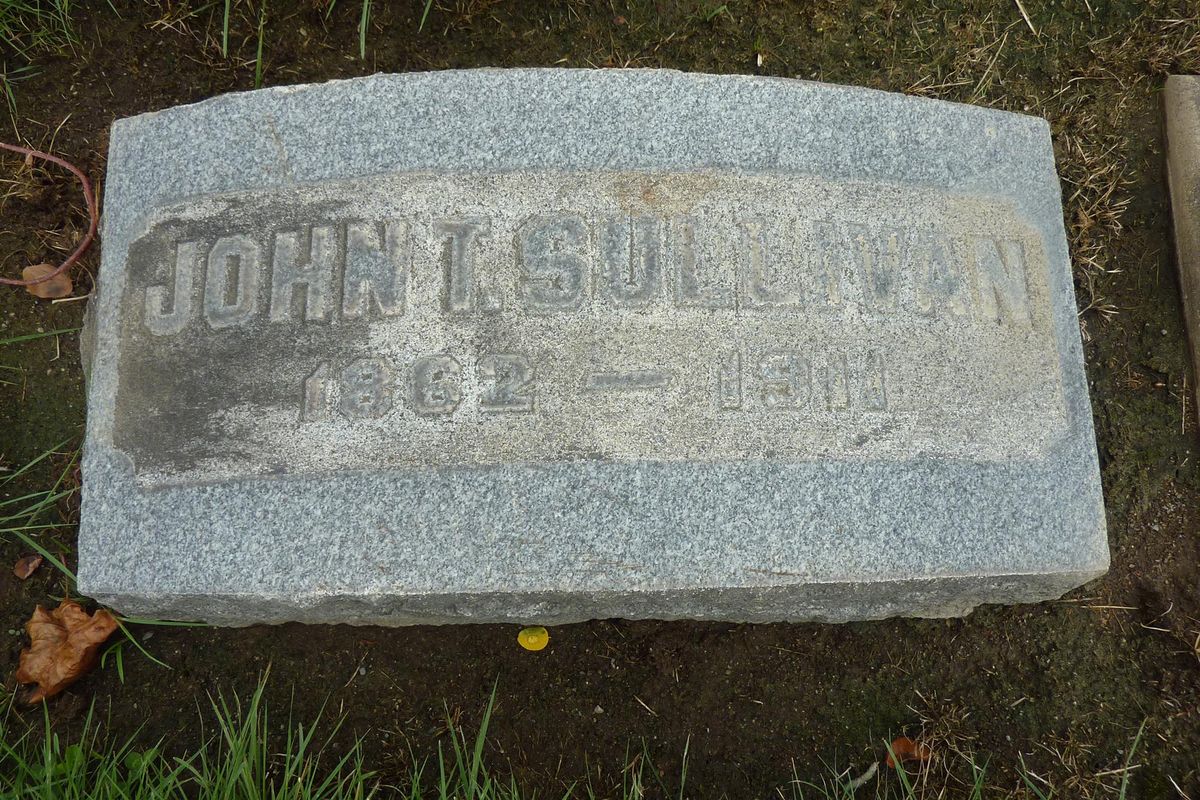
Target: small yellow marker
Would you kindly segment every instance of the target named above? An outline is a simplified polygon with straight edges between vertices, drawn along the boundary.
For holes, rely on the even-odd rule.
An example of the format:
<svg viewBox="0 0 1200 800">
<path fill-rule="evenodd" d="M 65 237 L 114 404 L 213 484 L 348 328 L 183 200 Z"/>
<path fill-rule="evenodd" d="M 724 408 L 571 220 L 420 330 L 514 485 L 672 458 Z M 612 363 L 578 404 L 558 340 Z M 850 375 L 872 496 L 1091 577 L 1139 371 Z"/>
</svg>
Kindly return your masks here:
<svg viewBox="0 0 1200 800">
<path fill-rule="evenodd" d="M 518 635 L 517 639 L 520 646 L 529 651 L 539 651 L 543 649 L 548 645 L 549 639 L 549 634 L 546 628 L 539 626 L 522 628 Z"/>
</svg>

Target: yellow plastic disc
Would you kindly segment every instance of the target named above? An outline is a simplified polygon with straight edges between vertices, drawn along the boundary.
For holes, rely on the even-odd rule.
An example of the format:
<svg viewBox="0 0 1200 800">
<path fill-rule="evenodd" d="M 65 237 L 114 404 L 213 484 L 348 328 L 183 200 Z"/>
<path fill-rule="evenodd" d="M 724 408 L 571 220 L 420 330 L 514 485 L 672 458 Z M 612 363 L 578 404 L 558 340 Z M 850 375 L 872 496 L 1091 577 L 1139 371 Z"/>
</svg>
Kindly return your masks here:
<svg viewBox="0 0 1200 800">
<path fill-rule="evenodd" d="M 543 649 L 548 645 L 549 639 L 549 633 L 546 628 L 539 626 L 522 628 L 518 635 L 518 643 L 525 649 L 531 651 L 539 651 Z"/>
</svg>

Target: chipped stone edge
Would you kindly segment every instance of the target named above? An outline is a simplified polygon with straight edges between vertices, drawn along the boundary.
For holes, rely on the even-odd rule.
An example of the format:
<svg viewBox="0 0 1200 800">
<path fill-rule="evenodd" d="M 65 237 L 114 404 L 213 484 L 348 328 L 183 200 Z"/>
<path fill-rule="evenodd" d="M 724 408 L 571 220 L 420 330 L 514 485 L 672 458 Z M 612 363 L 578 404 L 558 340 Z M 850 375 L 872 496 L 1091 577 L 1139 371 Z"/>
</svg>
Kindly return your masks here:
<svg viewBox="0 0 1200 800">
<path fill-rule="evenodd" d="M 281 623 L 375 625 L 393 627 L 448 624 L 574 624 L 596 619 L 709 620 L 749 623 L 800 622 L 840 623 L 899 617 L 941 619 L 967 616 L 983 605 L 1033 603 L 1053 600 L 1107 572 L 1107 562 L 1092 569 L 1068 572 L 965 576 L 926 576 L 918 579 L 844 583 L 815 583 L 749 588 L 700 588 L 669 591 L 421 594 L 377 596 L 336 594 L 307 596 L 244 594 L 199 595 L 181 594 L 98 594 L 95 599 L 133 616 L 146 615 L 182 621 L 198 621 L 232 627 Z M 703 610 L 681 614 L 672 610 L 680 607 Z M 252 615 L 245 614 L 248 604 L 255 609 Z"/>
</svg>

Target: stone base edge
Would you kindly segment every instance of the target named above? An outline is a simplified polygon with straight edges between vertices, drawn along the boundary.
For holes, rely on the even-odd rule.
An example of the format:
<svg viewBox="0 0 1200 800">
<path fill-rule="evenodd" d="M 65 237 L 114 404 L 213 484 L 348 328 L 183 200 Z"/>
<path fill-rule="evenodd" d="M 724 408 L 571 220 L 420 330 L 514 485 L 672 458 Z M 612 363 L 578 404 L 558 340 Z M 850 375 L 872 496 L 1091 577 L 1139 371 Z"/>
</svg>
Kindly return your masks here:
<svg viewBox="0 0 1200 800">
<path fill-rule="evenodd" d="M 982 604 L 1032 603 L 1055 599 L 1106 572 L 1106 567 L 1071 572 L 935 578 L 864 583 L 812 583 L 767 587 L 624 592 L 477 593 L 367 596 L 346 594 L 279 596 L 250 595 L 134 594 L 93 590 L 90 596 L 130 617 L 202 622 L 231 627 L 288 622 L 393 626 L 460 623 L 486 623 L 558 625 L 608 618 L 745 622 L 842 622 L 896 617 L 945 618 L 965 616 Z"/>
</svg>

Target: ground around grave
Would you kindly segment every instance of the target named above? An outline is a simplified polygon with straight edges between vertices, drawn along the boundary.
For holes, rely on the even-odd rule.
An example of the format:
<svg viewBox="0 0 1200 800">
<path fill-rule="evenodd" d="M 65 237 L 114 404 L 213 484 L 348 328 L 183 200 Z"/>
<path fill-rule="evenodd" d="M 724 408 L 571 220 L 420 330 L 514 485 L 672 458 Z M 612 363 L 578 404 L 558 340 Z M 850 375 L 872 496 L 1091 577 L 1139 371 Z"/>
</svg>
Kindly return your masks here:
<svg viewBox="0 0 1200 800">
<path fill-rule="evenodd" d="M 1069 797 L 1108 796 L 1129 775 L 1128 797 L 1200 797 L 1200 480 L 1192 386 L 1171 251 L 1159 94 L 1166 73 L 1200 71 L 1200 10 L 1190 1 L 947 2 L 939 12 L 917 0 L 691 3 L 435 2 L 421 31 L 422 2 L 374 3 L 360 59 L 360 4 L 317 2 L 232 3 L 227 56 L 222 55 L 223 3 L 112 2 L 71 9 L 71 38 L 3 56 L 11 118 L 0 139 L 22 140 L 72 159 L 99 181 L 112 119 L 255 86 L 327 80 L 377 72 L 484 66 L 659 67 L 811 78 L 988 105 L 1045 116 L 1051 121 L 1063 188 L 1105 490 L 1113 561 L 1111 573 L 1056 603 L 983 609 L 962 620 L 896 620 L 835 626 L 602 621 L 553 629 L 550 648 L 535 654 L 517 648 L 513 626 L 399 629 L 282 626 L 241 629 L 135 627 L 134 633 L 168 670 L 123 645 L 122 673 L 110 662 L 48 705 L 51 719 L 67 736 L 92 702 L 112 732 L 185 747 L 199 736 L 207 692 L 250 689 L 270 664 L 269 697 L 302 718 L 327 705 L 348 718 L 342 735 L 364 734 L 370 763 L 401 784 L 412 753 L 432 753 L 450 715 L 470 727 L 495 687 L 497 702 L 489 746 L 491 762 L 547 795 L 587 778 L 600 796 L 619 786 L 631 753 L 646 752 L 667 776 L 677 775 L 687 747 L 689 797 L 767 797 L 796 776 L 818 781 L 830 764 L 860 770 L 881 756 L 884 738 L 923 731 L 944 753 L 956 748 L 990 761 L 988 782 L 1000 797 L 1020 787 L 1019 763 Z M 79 445 L 83 422 L 83 381 L 75 333 L 0 345 L 0 465 L 15 469 L 49 449 L 60 453 L 4 488 L 9 495 L 45 489 Z M 87 225 L 77 188 L 66 174 L 0 159 L 0 273 L 13 278 L 28 264 L 60 258 Z M 64 579 L 47 566 L 22 583 L 7 568 L 28 549 L 8 535 L 0 541 L 0 671 L 11 684 L 29 613 L 64 593 Z M 52 304 L 0 286 L 0 339 L 80 326 L 86 300 Z M 67 498 L 43 518 L 62 526 L 36 535 L 72 565 L 76 504 Z M 76 294 L 89 292 L 99 256 L 94 248 L 77 274 Z M 1146 731 L 1128 772 L 1120 772 L 1142 722 Z"/>
</svg>

